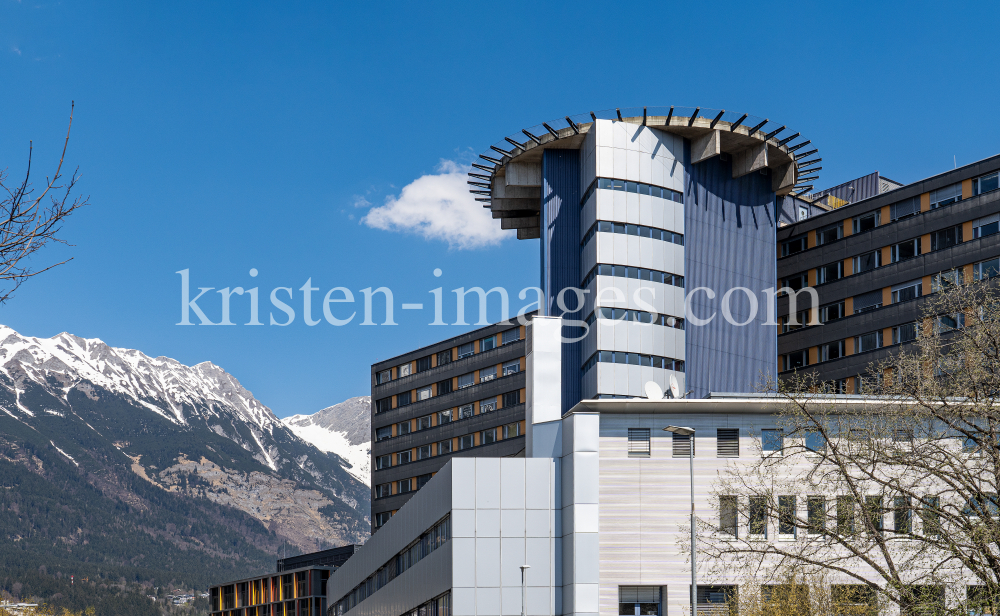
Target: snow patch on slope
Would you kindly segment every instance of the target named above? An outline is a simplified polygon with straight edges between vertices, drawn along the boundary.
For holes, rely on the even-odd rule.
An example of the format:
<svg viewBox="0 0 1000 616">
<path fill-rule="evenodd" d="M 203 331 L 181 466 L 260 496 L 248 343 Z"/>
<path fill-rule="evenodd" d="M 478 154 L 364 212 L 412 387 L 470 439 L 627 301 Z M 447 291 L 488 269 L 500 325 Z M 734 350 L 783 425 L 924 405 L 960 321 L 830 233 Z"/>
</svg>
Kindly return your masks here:
<svg viewBox="0 0 1000 616">
<path fill-rule="evenodd" d="M 344 432 L 337 431 L 316 425 L 309 425 L 297 424 L 293 422 L 309 416 L 295 415 L 282 420 L 285 425 L 300 438 L 310 443 L 322 451 L 336 454 L 345 459 L 352 467 L 343 466 L 346 471 L 365 484 L 370 486 L 371 477 L 370 468 L 370 461 L 371 443 L 367 442 L 356 445 L 351 445 Z"/>
</svg>

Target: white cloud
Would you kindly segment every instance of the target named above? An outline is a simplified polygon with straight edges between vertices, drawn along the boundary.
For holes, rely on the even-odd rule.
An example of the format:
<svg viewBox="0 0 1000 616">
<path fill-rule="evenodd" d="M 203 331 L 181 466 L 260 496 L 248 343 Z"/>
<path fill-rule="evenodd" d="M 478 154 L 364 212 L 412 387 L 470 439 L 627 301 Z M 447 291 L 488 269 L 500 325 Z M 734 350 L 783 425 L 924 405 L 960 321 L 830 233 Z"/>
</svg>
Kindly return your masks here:
<svg viewBox="0 0 1000 616">
<path fill-rule="evenodd" d="M 359 195 L 354 195 L 352 203 L 353 207 L 358 208 L 364 208 L 369 207 L 373 204 L 363 196 Z"/>
<path fill-rule="evenodd" d="M 484 208 L 469 191 L 467 172 L 472 168 L 447 160 L 442 160 L 436 169 L 437 173 L 422 176 L 404 187 L 398 196 L 387 196 L 384 205 L 371 209 L 360 222 L 370 227 L 390 231 L 415 233 L 427 239 L 446 241 L 451 248 L 470 249 L 496 245 L 511 234 L 501 231 L 499 221 L 492 218 L 489 210 Z"/>
</svg>

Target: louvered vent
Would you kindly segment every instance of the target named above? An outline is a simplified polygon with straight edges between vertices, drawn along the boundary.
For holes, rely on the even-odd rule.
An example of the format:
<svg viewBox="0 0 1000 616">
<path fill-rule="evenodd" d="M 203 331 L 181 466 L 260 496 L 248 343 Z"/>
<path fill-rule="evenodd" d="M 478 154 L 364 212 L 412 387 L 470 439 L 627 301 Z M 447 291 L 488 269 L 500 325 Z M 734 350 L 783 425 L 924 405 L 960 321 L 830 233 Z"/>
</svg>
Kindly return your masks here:
<svg viewBox="0 0 1000 616">
<path fill-rule="evenodd" d="M 739 457 L 739 429 L 718 429 L 717 434 L 717 456 L 721 458 L 735 458 Z"/>
<path fill-rule="evenodd" d="M 688 447 L 693 447 L 693 439 L 691 435 L 682 435 L 674 433 L 672 441 L 672 453 L 673 457 L 682 457 L 686 458 L 691 456 L 694 452 Z"/>
<path fill-rule="evenodd" d="M 650 429 L 628 429 L 628 457 L 650 457 Z"/>
</svg>

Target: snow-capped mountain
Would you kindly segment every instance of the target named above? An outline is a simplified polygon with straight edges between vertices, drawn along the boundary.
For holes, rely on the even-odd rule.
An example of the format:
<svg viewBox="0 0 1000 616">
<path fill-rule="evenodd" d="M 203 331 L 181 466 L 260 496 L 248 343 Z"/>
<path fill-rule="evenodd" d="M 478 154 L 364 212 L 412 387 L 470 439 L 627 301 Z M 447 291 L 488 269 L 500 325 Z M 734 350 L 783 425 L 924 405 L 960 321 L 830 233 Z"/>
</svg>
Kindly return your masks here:
<svg viewBox="0 0 1000 616">
<path fill-rule="evenodd" d="M 352 467 L 345 469 L 368 486 L 371 480 L 370 466 L 371 440 L 370 416 L 371 400 L 370 395 L 352 398 L 309 415 L 295 415 L 282 419 L 283 423 L 296 434 L 322 451 L 335 453 L 349 462 Z"/>
<path fill-rule="evenodd" d="M 167 357 L 152 358 L 136 350 L 110 347 L 99 339 L 86 339 L 65 333 L 47 339 L 22 336 L 9 327 L 0 326 L 0 452 L 5 445 L 22 452 L 24 446 L 47 448 L 98 487 L 101 477 L 119 476 L 112 498 L 138 499 L 126 486 L 134 476 L 165 492 L 203 499 L 247 513 L 263 525 L 262 532 L 272 532 L 306 550 L 333 543 L 363 542 L 369 533 L 370 491 L 356 476 L 367 477 L 350 438 L 348 447 L 319 449 L 298 436 L 226 371 L 208 361 L 190 367 Z M 0 464 L 13 462 L 21 457 L 0 455 Z"/>
</svg>

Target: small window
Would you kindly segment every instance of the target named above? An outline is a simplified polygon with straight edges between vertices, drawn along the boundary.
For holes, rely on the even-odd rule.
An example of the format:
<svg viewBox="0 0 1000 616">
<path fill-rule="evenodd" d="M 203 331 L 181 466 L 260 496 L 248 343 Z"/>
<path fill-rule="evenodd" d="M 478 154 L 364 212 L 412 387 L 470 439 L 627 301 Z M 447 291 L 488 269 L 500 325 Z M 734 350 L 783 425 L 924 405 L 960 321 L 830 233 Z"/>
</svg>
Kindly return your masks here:
<svg viewBox="0 0 1000 616">
<path fill-rule="evenodd" d="M 431 356 L 425 356 L 427 357 L 420 358 L 416 360 L 416 371 L 417 373 L 432 369 L 432 360 Z"/>
<path fill-rule="evenodd" d="M 392 402 L 391 398 L 384 398 L 382 399 L 376 400 L 376 413 L 382 413 L 392 409 Z"/>
<path fill-rule="evenodd" d="M 422 401 L 430 399 L 432 396 L 433 391 L 431 386 L 428 386 L 417 390 L 417 401 Z"/>
<path fill-rule="evenodd" d="M 1000 175 L 997 171 L 992 173 L 982 176 L 973 180 L 973 195 L 977 195 L 996 190 L 1000 187 Z"/>
<path fill-rule="evenodd" d="M 801 235 L 801 236 L 788 240 L 782 244 L 782 257 L 786 257 L 806 250 L 807 246 L 807 235 Z"/>
<path fill-rule="evenodd" d="M 810 319 L 809 310 L 802 310 L 795 313 L 795 317 L 794 320 L 788 316 L 784 317 L 782 321 L 782 333 L 786 333 L 790 331 L 801 329 L 807 325 Z"/>
<path fill-rule="evenodd" d="M 462 345 L 458 347 L 458 359 L 462 359 L 474 355 L 475 351 L 474 343 L 470 342 Z"/>
<path fill-rule="evenodd" d="M 490 336 L 480 340 L 480 352 L 488 351 L 496 348 L 496 336 Z"/>
<path fill-rule="evenodd" d="M 521 435 L 520 426 L 520 422 L 516 422 L 504 425 L 502 431 L 504 439 L 513 438 Z"/>
<path fill-rule="evenodd" d="M 940 230 L 931 233 L 931 251 L 941 250 L 955 246 L 963 241 L 962 225 L 958 225 L 950 228 Z"/>
<path fill-rule="evenodd" d="M 474 413 L 474 404 L 471 403 L 463 405 L 458 408 L 458 418 L 461 419 L 471 418 Z"/>
<path fill-rule="evenodd" d="M 826 449 L 826 440 L 823 434 L 817 431 L 807 431 L 804 440 L 805 449 L 813 453 L 823 453 Z"/>
<path fill-rule="evenodd" d="M 767 506 L 766 497 L 756 496 L 752 496 L 749 500 L 749 512 L 748 510 L 749 526 L 748 531 L 750 535 L 760 537 L 766 537 L 767 533 Z"/>
<path fill-rule="evenodd" d="M 514 360 L 503 365 L 502 372 L 503 376 L 508 376 L 520 372 L 520 360 Z"/>
<path fill-rule="evenodd" d="M 437 455 L 441 455 L 448 454 L 452 452 L 452 440 L 446 440 L 437 443 Z"/>
<path fill-rule="evenodd" d="M 404 464 L 408 463 L 412 461 L 412 451 L 407 450 L 407 451 L 396 453 L 397 461 L 397 465 Z"/>
<path fill-rule="evenodd" d="M 416 430 L 419 431 L 428 429 L 432 427 L 432 415 L 428 415 L 418 418 L 416 421 Z"/>
<path fill-rule="evenodd" d="M 398 488 L 397 491 L 398 494 L 410 493 L 413 489 L 412 479 L 407 479 L 399 480 L 397 483 Z"/>
<path fill-rule="evenodd" d="M 385 454 L 387 455 L 376 456 L 375 462 L 376 470 L 386 469 L 391 467 L 391 454 Z"/>
<path fill-rule="evenodd" d="M 428 483 L 433 476 L 432 472 L 427 474 L 421 475 L 416 478 L 416 489 L 418 490 Z"/>
<path fill-rule="evenodd" d="M 881 266 L 881 250 L 876 250 L 854 257 L 853 271 L 857 274 L 873 270 Z"/>
<path fill-rule="evenodd" d="M 717 429 L 717 456 L 721 458 L 735 458 L 739 457 L 739 429 Z"/>
<path fill-rule="evenodd" d="M 512 329 L 504 331 L 502 334 L 502 344 L 504 345 L 519 341 L 520 339 L 520 329 L 521 328 L 517 327 Z"/>
<path fill-rule="evenodd" d="M 720 532 L 735 537 L 737 536 L 738 518 L 738 500 L 736 496 L 724 495 L 720 497 L 720 523 L 719 528 Z"/>
<path fill-rule="evenodd" d="M 480 441 L 482 445 L 485 445 L 495 443 L 497 440 L 497 428 L 490 428 L 492 429 L 485 430 L 481 432 L 481 437 Z"/>
<path fill-rule="evenodd" d="M 876 211 L 853 218 L 853 233 L 856 234 L 873 229 L 880 225 L 880 211 Z"/>
<path fill-rule="evenodd" d="M 826 499 L 822 496 L 809 496 L 807 499 L 807 512 L 808 534 L 822 534 L 826 528 Z"/>
<path fill-rule="evenodd" d="M 796 536 L 796 496 L 778 496 L 778 531 L 779 535 L 787 538 Z"/>
<path fill-rule="evenodd" d="M 956 183 L 930 192 L 930 205 L 931 209 L 935 209 L 939 207 L 943 207 L 960 201 L 962 197 L 961 183 Z"/>
<path fill-rule="evenodd" d="M 793 370 L 804 367 L 808 365 L 808 350 L 801 350 L 789 353 L 784 356 L 784 371 Z"/>
<path fill-rule="evenodd" d="M 685 458 L 693 457 L 695 455 L 694 446 L 695 448 L 693 435 L 684 435 L 673 433 L 672 436 L 672 456 L 676 458 L 680 457 Z"/>
<path fill-rule="evenodd" d="M 909 497 L 903 496 L 897 496 L 893 498 L 893 530 L 897 533 L 904 533 L 909 534 L 912 530 L 912 508 Z"/>
<path fill-rule="evenodd" d="M 520 402 L 520 390 L 509 392 L 503 394 L 503 407 L 506 408 L 517 406 Z"/>
<path fill-rule="evenodd" d="M 843 276 L 843 261 L 836 261 L 836 262 L 823 266 L 819 267 L 817 275 L 818 284 L 823 284 L 835 281 L 841 279 Z"/>
<path fill-rule="evenodd" d="M 895 263 L 905 261 L 914 258 L 920 254 L 919 238 L 913 238 L 913 239 L 893 245 L 890 252 L 891 258 L 891 262 Z"/>
<path fill-rule="evenodd" d="M 891 295 L 892 303 L 896 303 L 908 301 L 921 297 L 922 285 L 922 280 L 917 280 L 893 286 L 891 290 Z"/>
<path fill-rule="evenodd" d="M 480 407 L 480 413 L 484 413 L 496 411 L 498 407 L 497 402 L 497 397 L 494 396 L 480 401 L 479 405 Z"/>
<path fill-rule="evenodd" d="M 660 613 L 660 586 L 619 586 L 619 616 L 655 616 Z"/>
<path fill-rule="evenodd" d="M 840 358 L 845 356 L 845 341 L 842 340 L 822 345 L 820 348 L 821 352 L 820 361 L 829 361 Z"/>
<path fill-rule="evenodd" d="M 438 412 L 438 425 L 442 425 L 444 424 L 451 423 L 457 415 L 456 410 L 454 409 L 449 409 Z"/>
<path fill-rule="evenodd" d="M 452 362 L 452 350 L 451 349 L 437 353 L 437 366 L 441 366 Z"/>
<path fill-rule="evenodd" d="M 788 277 L 784 281 L 783 287 L 787 287 L 794 291 L 797 291 L 808 286 L 808 274 L 805 272 Z"/>
<path fill-rule="evenodd" d="M 411 404 L 411 391 L 405 391 L 397 395 L 397 407 L 402 407 L 407 406 Z"/>
<path fill-rule="evenodd" d="M 879 330 L 878 331 L 865 334 L 855 337 L 855 353 L 862 353 L 874 350 L 883 347 L 882 332 L 883 331 Z"/>
<path fill-rule="evenodd" d="M 417 459 L 420 460 L 426 459 L 431 457 L 431 445 L 425 445 L 417 448 Z"/>
<path fill-rule="evenodd" d="M 380 512 L 375 515 L 375 528 L 377 529 L 384 525 L 392 516 L 392 511 L 388 512 Z"/>
<path fill-rule="evenodd" d="M 940 536 L 941 532 L 940 513 L 940 501 L 939 497 L 933 496 L 926 496 L 922 498 L 922 503 L 920 515 L 923 528 L 923 535 L 932 537 Z"/>
<path fill-rule="evenodd" d="M 452 379 L 447 379 L 437 383 L 437 395 L 441 396 L 453 392 L 453 383 Z"/>
<path fill-rule="evenodd" d="M 963 328 L 965 316 L 963 313 L 955 313 L 953 314 L 948 314 L 940 315 L 936 318 L 935 323 L 936 330 L 940 333 L 959 329 Z"/>
<path fill-rule="evenodd" d="M 410 375 L 412 366 L 410 363 L 406 363 L 397 367 L 397 378 L 401 378 Z"/>
<path fill-rule="evenodd" d="M 901 344 L 914 341 L 917 337 L 917 323 L 909 323 L 898 326 L 892 328 L 893 336 L 893 344 Z"/>
<path fill-rule="evenodd" d="M 806 206 L 798 206 L 798 216 L 797 220 L 802 221 L 808 219 L 809 215 L 809 208 Z"/>
<path fill-rule="evenodd" d="M 914 197 L 897 203 L 892 204 L 890 207 L 890 215 L 891 221 L 895 221 L 913 216 L 919 213 L 919 197 Z"/>
<path fill-rule="evenodd" d="M 392 433 L 391 426 L 384 426 L 386 427 L 376 428 L 376 441 L 381 441 L 392 437 Z"/>
<path fill-rule="evenodd" d="M 864 502 L 864 506 L 867 525 L 867 529 L 870 533 L 873 529 L 875 533 L 881 533 L 884 529 L 884 508 L 881 496 L 866 496 Z"/>
<path fill-rule="evenodd" d="M 781 453 L 783 449 L 783 430 L 779 429 L 766 429 L 762 431 L 762 449 L 765 454 L 776 453 Z"/>
<path fill-rule="evenodd" d="M 458 377 L 458 389 L 462 389 L 471 386 L 475 384 L 475 374 L 471 372 L 466 374 L 465 374 Z"/>
<path fill-rule="evenodd" d="M 973 239 L 994 235 L 1000 232 L 1000 214 L 995 214 L 973 221 Z"/>
<path fill-rule="evenodd" d="M 964 283 L 964 272 L 962 268 L 955 268 L 933 275 L 932 278 L 932 292 L 937 292 L 957 286 L 959 286 Z"/>
<path fill-rule="evenodd" d="M 474 436 L 471 434 L 459 437 L 459 450 L 469 449 L 474 447 Z"/>
<path fill-rule="evenodd" d="M 651 456 L 650 443 L 650 429 L 628 429 L 628 457 L 643 457 L 647 458 Z"/>
<path fill-rule="evenodd" d="M 879 289 L 858 295 L 853 297 L 853 306 L 854 314 L 858 314 L 864 312 L 877 309 L 882 307 L 883 299 L 883 292 L 880 288 Z"/>
<path fill-rule="evenodd" d="M 408 419 L 407 421 L 401 422 L 397 424 L 397 436 L 405 435 L 411 433 L 411 423 Z"/>
<path fill-rule="evenodd" d="M 1000 258 L 996 258 L 978 263 L 974 266 L 974 275 L 976 280 L 986 280 L 998 276 L 1000 273 Z"/>
<path fill-rule="evenodd" d="M 381 371 L 376 374 L 376 383 L 377 385 L 386 383 L 392 380 L 391 376 L 392 372 L 391 369 Z"/>
<path fill-rule="evenodd" d="M 845 303 L 842 301 L 819 307 L 819 319 L 822 323 L 826 323 L 840 319 L 845 316 Z"/>
<path fill-rule="evenodd" d="M 824 245 L 835 241 L 841 239 L 842 235 L 842 230 L 843 228 L 841 223 L 836 224 L 817 231 L 816 235 L 817 237 L 817 245 Z"/>
<path fill-rule="evenodd" d="M 375 498 L 383 498 L 391 495 L 391 483 L 383 483 L 375 486 Z"/>
<path fill-rule="evenodd" d="M 836 513 L 837 519 L 837 533 L 844 537 L 852 536 L 855 532 L 855 499 L 851 496 L 838 496 L 836 505 L 837 509 Z"/>
<path fill-rule="evenodd" d="M 480 382 L 487 382 L 496 379 L 497 375 L 497 371 L 496 366 L 492 366 L 488 368 L 484 368 L 479 370 Z"/>
</svg>

